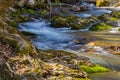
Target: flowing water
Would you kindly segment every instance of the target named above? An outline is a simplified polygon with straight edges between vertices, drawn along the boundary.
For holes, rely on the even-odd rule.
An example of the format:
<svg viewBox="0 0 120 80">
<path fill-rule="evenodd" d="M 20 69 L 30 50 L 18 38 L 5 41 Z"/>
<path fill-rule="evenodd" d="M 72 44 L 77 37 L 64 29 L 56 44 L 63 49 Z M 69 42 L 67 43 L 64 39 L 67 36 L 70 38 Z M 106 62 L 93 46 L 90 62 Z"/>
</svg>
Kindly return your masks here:
<svg viewBox="0 0 120 80">
<path fill-rule="evenodd" d="M 102 48 L 98 46 L 93 46 L 95 47 L 88 46 L 86 42 L 84 42 L 83 37 L 93 38 L 97 41 L 102 41 L 97 43 L 101 46 L 103 42 L 104 47 L 108 42 L 107 46 L 109 43 L 109 46 L 118 45 L 120 44 L 120 36 L 119 38 L 120 33 L 117 30 L 118 27 L 113 29 L 109 32 L 110 31 L 98 32 L 92 32 L 88 31 L 88 29 L 76 31 L 77 30 L 70 30 L 70 28 L 60 28 L 58 29 L 50 27 L 50 23 L 44 20 L 41 21 L 37 20 L 37 21 L 22 23 L 20 23 L 18 27 L 20 31 L 30 32 L 31 33 L 35 34 L 35 36 L 29 36 L 29 37 L 33 43 L 38 49 L 42 49 L 46 50 L 50 49 L 59 50 L 64 50 L 76 53 L 77 55 L 89 57 L 92 62 L 102 65 L 111 69 L 118 72 L 101 73 L 97 74 L 90 74 L 90 78 L 93 80 L 120 80 L 120 71 L 120 58 L 117 56 L 112 55 L 110 54 Z M 94 9 L 93 5 L 90 5 L 90 12 L 86 12 L 85 14 L 81 13 L 82 14 L 77 14 L 75 15 L 87 17 L 94 15 L 98 16 L 99 15 L 106 13 L 111 13 L 111 11 L 110 10 L 102 9 Z M 85 51 L 89 49 L 92 48 L 96 51 L 93 52 L 96 54 L 86 54 Z M 78 40 L 83 42 L 82 43 L 76 44 L 74 40 Z M 83 47 L 85 48 L 82 48 Z"/>
<path fill-rule="evenodd" d="M 79 13 L 80 14 L 75 14 L 80 17 L 87 18 L 93 16 L 99 16 L 103 14 L 108 13 L 108 14 L 112 12 L 113 11 L 102 8 L 100 9 L 99 7 L 99 10 L 96 6 L 95 8 L 95 5 L 83 2 L 83 3 L 79 5 L 86 6 L 88 7 L 88 11 Z"/>
<path fill-rule="evenodd" d="M 87 44 L 80 45 L 82 44 L 74 44 L 73 41 L 75 39 L 77 39 L 82 36 L 91 37 L 92 37 L 98 40 L 103 41 L 106 39 L 107 42 L 109 42 L 109 40 L 112 40 L 112 44 L 111 42 L 112 45 L 114 41 L 117 45 L 120 44 L 119 40 L 120 40 L 118 32 L 117 34 L 114 34 L 108 32 L 110 31 L 106 32 L 88 32 L 90 31 L 84 32 L 77 31 L 75 32 L 69 32 L 69 30 L 67 29 L 58 29 L 52 28 L 50 27 L 50 23 L 48 23 L 45 21 L 34 21 L 36 22 L 31 22 L 21 23 L 19 26 L 19 30 L 22 31 L 30 32 L 35 34 L 36 35 L 35 37 L 31 37 L 31 39 L 33 43 L 37 48 L 41 49 L 45 49 L 45 50 L 49 49 L 66 50 L 72 52 L 73 50 L 74 54 L 76 51 L 78 55 L 83 56 L 89 57 L 92 62 L 99 64 L 114 70 L 119 71 L 120 71 L 120 59 L 112 55 L 111 55 L 106 51 L 102 48 L 98 46 L 93 47 L 95 50 L 95 55 L 93 54 L 85 54 L 84 51 L 92 47 L 85 45 Z M 91 74 L 90 77 L 93 80 L 120 80 L 120 77 L 118 76 L 120 73 L 120 72 L 116 72 L 115 71 L 113 76 L 109 76 L 114 72 L 109 72 L 110 73 L 103 73 L 95 74 Z M 83 46 L 87 46 L 86 47 L 85 49 L 80 48 Z M 67 30 L 68 30 L 68 32 L 64 31 Z"/>
</svg>

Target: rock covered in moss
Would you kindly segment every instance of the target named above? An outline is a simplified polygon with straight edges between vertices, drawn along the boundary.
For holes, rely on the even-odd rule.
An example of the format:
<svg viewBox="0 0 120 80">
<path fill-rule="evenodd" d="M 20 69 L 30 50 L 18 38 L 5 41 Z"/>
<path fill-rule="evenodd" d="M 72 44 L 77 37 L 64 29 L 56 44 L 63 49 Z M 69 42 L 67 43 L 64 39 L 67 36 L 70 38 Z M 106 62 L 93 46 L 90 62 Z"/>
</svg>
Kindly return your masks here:
<svg viewBox="0 0 120 80">
<path fill-rule="evenodd" d="M 104 23 L 102 23 L 98 24 L 92 25 L 94 26 L 89 29 L 92 31 L 98 31 L 107 30 L 113 28 L 113 26 L 108 25 Z"/>
<path fill-rule="evenodd" d="M 118 18 L 120 18 L 120 12 L 118 11 L 114 11 L 111 13 L 111 17 Z"/>
<path fill-rule="evenodd" d="M 92 18 L 89 19 L 81 18 L 74 16 L 63 17 L 59 16 L 54 16 L 52 19 L 52 21 L 51 26 L 57 28 L 67 27 L 71 27 L 71 29 L 76 30 L 80 29 L 84 29 L 88 27 L 89 24 L 94 22 L 94 19 Z"/>
<path fill-rule="evenodd" d="M 98 15 L 98 19 L 105 22 L 109 20 L 110 16 L 109 14 L 104 14 L 99 16 Z"/>
<path fill-rule="evenodd" d="M 18 24 L 16 21 L 11 21 L 13 20 L 7 22 L 9 26 L 10 25 L 12 27 L 16 28 Z"/>
</svg>

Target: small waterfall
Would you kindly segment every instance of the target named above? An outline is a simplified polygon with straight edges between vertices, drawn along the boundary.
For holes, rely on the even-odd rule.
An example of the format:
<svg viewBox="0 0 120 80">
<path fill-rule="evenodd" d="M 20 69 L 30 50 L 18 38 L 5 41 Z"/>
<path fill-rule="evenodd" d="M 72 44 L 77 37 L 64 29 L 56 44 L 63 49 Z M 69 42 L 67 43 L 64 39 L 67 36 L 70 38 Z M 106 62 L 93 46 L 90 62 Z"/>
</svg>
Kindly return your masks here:
<svg viewBox="0 0 120 80">
<path fill-rule="evenodd" d="M 70 43 L 71 40 L 72 42 L 72 37 L 66 34 L 61 32 L 56 29 L 50 27 L 50 23 L 46 22 L 47 21 L 44 21 L 40 22 L 28 22 L 19 24 L 19 30 L 22 31 L 28 32 L 32 33 L 36 35 L 35 38 L 31 38 L 33 43 L 35 44 L 37 48 L 42 49 L 62 49 Z"/>
<path fill-rule="evenodd" d="M 93 16 L 99 16 L 106 13 L 110 14 L 112 11 L 111 10 L 107 10 L 103 8 L 99 9 L 101 8 L 98 8 L 93 4 L 88 3 L 84 2 L 79 5 L 83 6 L 87 6 L 88 7 L 88 11 L 79 13 L 80 14 L 74 14 L 78 16 L 78 17 L 87 18 Z"/>
</svg>

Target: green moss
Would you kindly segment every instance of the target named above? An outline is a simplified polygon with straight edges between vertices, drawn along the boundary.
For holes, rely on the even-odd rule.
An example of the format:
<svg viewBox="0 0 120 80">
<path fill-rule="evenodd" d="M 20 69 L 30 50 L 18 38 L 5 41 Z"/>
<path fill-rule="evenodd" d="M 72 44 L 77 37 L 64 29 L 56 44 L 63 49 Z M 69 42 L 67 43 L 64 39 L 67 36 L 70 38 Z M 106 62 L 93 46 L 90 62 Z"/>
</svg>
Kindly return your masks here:
<svg viewBox="0 0 120 80">
<path fill-rule="evenodd" d="M 120 31 L 120 28 L 117 29 Z"/>
<path fill-rule="evenodd" d="M 120 18 L 120 12 L 118 11 L 114 11 L 111 13 L 111 17 Z"/>
<path fill-rule="evenodd" d="M 32 15 L 33 15 L 37 12 L 36 11 L 32 9 L 28 9 L 28 13 Z"/>
<path fill-rule="evenodd" d="M 37 12 L 33 9 L 29 9 L 21 8 L 23 9 L 19 9 L 14 13 L 17 14 L 24 14 L 28 13 L 32 15 L 36 13 Z"/>
<path fill-rule="evenodd" d="M 18 10 L 17 9 L 17 13 L 18 13 L 22 14 L 27 13 L 27 9 L 23 8 Z"/>
<path fill-rule="evenodd" d="M 99 20 L 106 21 L 108 20 L 105 15 L 104 13 L 103 15 L 99 16 L 98 17 Z"/>
<path fill-rule="evenodd" d="M 113 17 L 110 18 L 111 21 L 114 21 L 119 20 L 117 18 Z"/>
<path fill-rule="evenodd" d="M 30 18 L 26 16 L 19 16 L 21 17 L 17 20 L 20 22 L 25 22 L 30 20 Z"/>
<path fill-rule="evenodd" d="M 12 21 L 8 21 L 8 24 L 12 27 L 16 28 L 18 24 L 16 23 L 18 22 Z"/>
<path fill-rule="evenodd" d="M 99 65 L 95 65 L 94 67 L 84 66 L 86 65 L 82 65 L 79 67 L 85 71 L 85 72 L 90 73 L 96 73 L 105 72 L 109 72 L 110 70 L 106 68 Z"/>
<path fill-rule="evenodd" d="M 60 17 L 61 16 L 57 15 L 52 17 L 52 21 L 54 21 Z"/>
<path fill-rule="evenodd" d="M 44 10 L 40 12 L 41 17 L 45 18 L 48 12 L 47 10 Z"/>
<path fill-rule="evenodd" d="M 110 29 L 114 27 L 109 25 L 108 25 L 104 23 L 102 23 L 98 24 L 92 25 L 94 26 L 89 29 L 92 31 L 100 31 Z"/>
</svg>

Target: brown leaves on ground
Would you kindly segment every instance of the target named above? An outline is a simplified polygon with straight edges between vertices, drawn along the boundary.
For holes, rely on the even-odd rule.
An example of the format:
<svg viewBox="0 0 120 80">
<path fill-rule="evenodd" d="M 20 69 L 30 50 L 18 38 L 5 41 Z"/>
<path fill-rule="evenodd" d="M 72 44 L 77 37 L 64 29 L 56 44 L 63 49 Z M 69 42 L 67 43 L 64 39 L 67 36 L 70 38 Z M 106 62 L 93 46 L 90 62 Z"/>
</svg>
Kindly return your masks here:
<svg viewBox="0 0 120 80">
<path fill-rule="evenodd" d="M 0 42 L 0 62 L 5 62 L 9 57 L 14 55 L 14 48 L 13 48 L 7 44 L 4 44 Z"/>
</svg>

